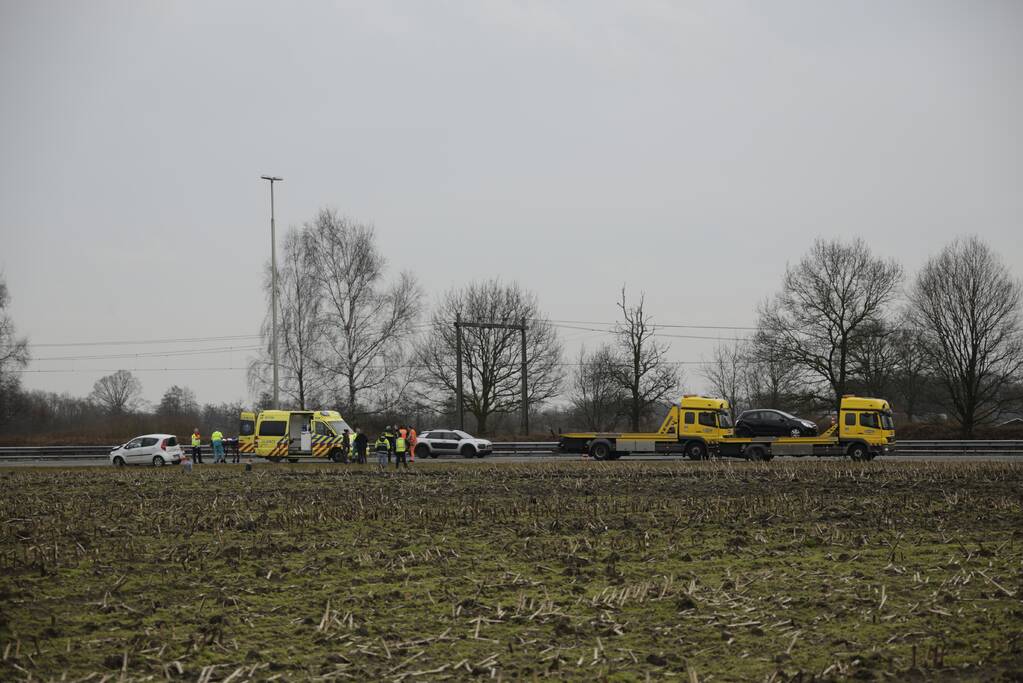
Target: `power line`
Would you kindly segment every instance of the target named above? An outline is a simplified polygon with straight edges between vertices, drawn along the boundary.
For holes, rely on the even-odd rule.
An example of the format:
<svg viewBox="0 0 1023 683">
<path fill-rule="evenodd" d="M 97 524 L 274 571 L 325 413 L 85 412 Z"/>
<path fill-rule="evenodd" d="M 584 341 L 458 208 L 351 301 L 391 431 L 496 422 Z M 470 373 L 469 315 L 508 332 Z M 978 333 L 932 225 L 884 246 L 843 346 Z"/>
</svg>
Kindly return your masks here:
<svg viewBox="0 0 1023 683">
<path fill-rule="evenodd" d="M 32 362 L 43 361 L 66 361 L 99 360 L 130 358 L 155 358 L 227 353 L 239 351 L 252 351 L 260 349 L 260 346 L 231 346 L 208 349 L 197 349 L 173 351 L 151 352 L 112 354 L 67 356 L 35 358 L 31 359 Z"/>
<path fill-rule="evenodd" d="M 46 347 L 69 347 L 92 346 L 117 346 L 175 343 L 198 343 L 214 341 L 230 341 L 261 338 L 263 335 L 228 335 L 226 336 L 180 338 L 174 338 L 139 340 L 111 341 L 93 341 L 50 343 L 29 343 L 31 347 L 41 348 Z"/>
<path fill-rule="evenodd" d="M 242 367 L 194 367 L 192 368 L 134 368 L 130 369 L 124 368 L 98 369 L 26 369 L 10 371 L 15 373 L 52 374 L 106 373 L 117 372 L 121 370 L 126 370 L 133 373 L 138 372 L 168 372 L 223 371 L 248 370 L 248 368 Z"/>
</svg>

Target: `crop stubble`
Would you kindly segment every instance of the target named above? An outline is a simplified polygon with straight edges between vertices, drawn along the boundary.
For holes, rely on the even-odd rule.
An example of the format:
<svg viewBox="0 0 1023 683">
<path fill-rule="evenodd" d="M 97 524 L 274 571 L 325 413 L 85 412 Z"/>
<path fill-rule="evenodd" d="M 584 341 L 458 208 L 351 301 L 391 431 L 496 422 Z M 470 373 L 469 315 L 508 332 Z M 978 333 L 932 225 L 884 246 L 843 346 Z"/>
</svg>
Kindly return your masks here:
<svg viewBox="0 0 1023 683">
<path fill-rule="evenodd" d="M 0 472 L 0 679 L 182 679 L 210 681 L 337 679 L 428 680 L 525 677 L 712 680 L 861 677 L 1010 678 L 1021 676 L 1023 608 L 1023 467 L 1013 463 L 774 462 L 766 464 L 695 463 L 419 464 L 414 472 L 383 476 L 356 466 L 259 466 L 249 474 L 238 468 L 160 469 L 13 470 Z"/>
</svg>

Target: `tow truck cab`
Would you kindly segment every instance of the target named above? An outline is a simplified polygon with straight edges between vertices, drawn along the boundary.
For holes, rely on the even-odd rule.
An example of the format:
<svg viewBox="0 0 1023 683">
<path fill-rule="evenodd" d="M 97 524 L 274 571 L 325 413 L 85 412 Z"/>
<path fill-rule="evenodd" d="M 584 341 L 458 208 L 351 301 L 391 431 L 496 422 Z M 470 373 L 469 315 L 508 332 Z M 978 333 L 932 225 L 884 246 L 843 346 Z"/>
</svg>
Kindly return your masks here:
<svg viewBox="0 0 1023 683">
<path fill-rule="evenodd" d="M 895 433 L 893 415 L 889 403 L 883 399 L 859 397 L 847 394 L 841 398 L 838 425 L 839 439 L 843 442 L 863 441 L 873 450 L 881 451 L 888 450 L 895 442 Z"/>
</svg>

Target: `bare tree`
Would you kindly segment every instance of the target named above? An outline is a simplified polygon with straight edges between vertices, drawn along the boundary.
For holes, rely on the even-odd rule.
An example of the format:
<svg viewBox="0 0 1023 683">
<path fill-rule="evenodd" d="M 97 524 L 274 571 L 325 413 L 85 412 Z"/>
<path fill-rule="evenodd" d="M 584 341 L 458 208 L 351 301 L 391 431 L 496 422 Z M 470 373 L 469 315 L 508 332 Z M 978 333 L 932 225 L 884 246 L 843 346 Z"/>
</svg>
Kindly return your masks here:
<svg viewBox="0 0 1023 683">
<path fill-rule="evenodd" d="M 20 378 L 17 372 L 26 366 L 29 360 L 28 339 L 18 337 L 12 320 L 6 311 L 10 298 L 4 277 L 0 274 L 0 424 L 6 421 L 16 408 L 14 398 L 19 394 Z"/>
<path fill-rule="evenodd" d="M 620 386 L 615 380 L 613 367 L 618 361 L 613 348 L 608 345 L 603 345 L 590 354 L 584 348 L 580 349 L 577 365 L 572 376 L 572 390 L 570 402 L 583 421 L 585 429 L 601 432 L 613 430 L 622 414 L 623 402 L 624 397 Z"/>
<path fill-rule="evenodd" d="M 298 229 L 293 227 L 287 233 L 283 244 L 281 264 L 278 270 L 278 335 L 279 379 L 281 390 L 299 410 L 313 407 L 323 396 L 328 381 L 318 360 L 324 349 L 324 325 L 321 319 L 323 299 L 320 295 L 314 256 L 314 236 L 308 228 Z M 268 310 L 261 328 L 261 336 L 267 341 L 258 358 L 249 364 L 249 382 L 255 393 L 272 383 L 272 317 Z M 272 272 L 268 263 L 264 283 L 267 299 L 272 301 Z"/>
<path fill-rule="evenodd" d="M 177 385 L 171 385 L 164 393 L 156 409 L 158 415 L 177 418 L 197 416 L 199 412 L 199 407 L 194 393 L 191 389 Z"/>
<path fill-rule="evenodd" d="M 850 384 L 860 395 L 879 397 L 889 397 L 894 390 L 900 359 L 897 344 L 899 329 L 897 325 L 887 323 L 880 318 L 866 323 L 852 341 L 849 354 L 850 366 Z"/>
<path fill-rule="evenodd" d="M 873 323 L 879 321 L 894 296 L 902 274 L 901 265 L 874 257 L 864 240 L 856 239 L 851 242 L 817 240 L 803 259 L 794 267 L 787 267 L 781 291 L 759 309 L 759 327 L 762 343 L 770 346 L 770 356 L 802 367 L 829 389 L 830 398 L 836 407 L 847 390 L 850 377 L 851 355 L 858 336 Z"/>
<path fill-rule="evenodd" d="M 906 323 L 894 334 L 893 343 L 896 364 L 893 385 L 897 408 L 906 415 L 908 421 L 912 422 L 914 418 L 922 415 L 924 408 L 934 394 L 934 380 L 931 374 L 923 336 L 920 331 L 910 326 Z"/>
<path fill-rule="evenodd" d="M 745 384 L 745 393 L 751 409 L 759 407 L 792 410 L 805 398 L 805 370 L 786 359 L 775 355 L 773 344 L 765 340 L 763 334 L 758 332 L 747 348 Z"/>
<path fill-rule="evenodd" d="M 142 391 L 141 383 L 131 372 L 123 369 L 110 375 L 104 376 L 95 382 L 90 398 L 111 414 L 120 414 L 131 411 L 139 405 Z"/>
<path fill-rule="evenodd" d="M 1001 259 L 977 236 L 955 241 L 926 263 L 918 275 L 909 294 L 911 322 L 922 331 L 923 345 L 931 366 L 950 402 L 951 412 L 960 424 L 964 438 L 972 438 L 975 427 L 996 417 L 1006 403 L 1019 397 L 1005 390 L 1020 380 L 1023 369 L 1023 337 L 1020 325 L 1021 286 Z"/>
<path fill-rule="evenodd" d="M 407 367 L 406 347 L 414 335 L 422 293 L 412 273 L 402 272 L 390 286 L 384 282 L 386 258 L 377 245 L 373 228 L 338 215 L 334 210 L 324 209 L 308 227 L 314 238 L 312 250 L 319 293 L 324 302 L 320 317 L 325 348 L 321 363 L 325 370 L 340 375 L 345 402 L 346 416 L 356 416 L 360 407 L 360 397 L 363 393 L 380 390 Z"/>
<path fill-rule="evenodd" d="M 562 350 L 554 328 L 540 316 L 536 297 L 524 291 L 516 284 L 505 285 L 496 279 L 447 292 L 433 314 L 430 331 L 419 348 L 418 357 L 423 370 L 425 385 L 437 391 L 435 402 L 443 404 L 456 389 L 456 333 L 453 324 L 458 317 L 467 322 L 488 322 L 514 325 L 525 319 L 527 323 L 526 341 L 527 403 L 529 407 L 537 406 L 559 394 L 562 382 L 561 358 Z M 478 431 L 487 434 L 491 416 L 514 412 L 521 408 L 521 333 L 518 329 L 462 328 L 463 391 L 465 406 L 475 419 Z"/>
<path fill-rule="evenodd" d="M 681 379 L 678 367 L 668 360 L 669 345 L 658 343 L 655 338 L 657 329 L 644 309 L 645 296 L 641 294 L 638 303 L 630 306 L 626 299 L 626 290 L 623 286 L 618 306 L 625 321 L 617 323 L 614 331 L 616 352 L 619 361 L 613 365 L 613 377 L 624 392 L 630 424 L 633 431 L 639 431 L 641 422 L 651 409 L 668 399 L 673 400 L 680 389 Z"/>
<path fill-rule="evenodd" d="M 716 395 L 729 401 L 731 416 L 733 420 L 740 411 L 740 406 L 745 406 L 746 400 L 745 395 L 750 357 L 748 345 L 736 339 L 732 342 L 722 342 L 715 347 L 711 360 L 703 366 L 702 373 Z"/>
</svg>

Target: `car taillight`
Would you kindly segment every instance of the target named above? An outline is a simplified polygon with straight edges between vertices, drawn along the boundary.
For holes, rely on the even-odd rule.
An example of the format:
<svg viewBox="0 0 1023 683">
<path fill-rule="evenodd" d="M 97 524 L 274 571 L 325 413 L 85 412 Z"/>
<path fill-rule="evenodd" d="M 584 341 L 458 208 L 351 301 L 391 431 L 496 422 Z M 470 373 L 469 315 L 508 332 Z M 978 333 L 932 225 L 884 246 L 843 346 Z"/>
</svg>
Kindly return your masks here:
<svg viewBox="0 0 1023 683">
<path fill-rule="evenodd" d="M 161 443 L 161 449 L 165 451 L 167 450 L 167 444 L 169 440 L 170 439 L 163 439 Z"/>
</svg>

